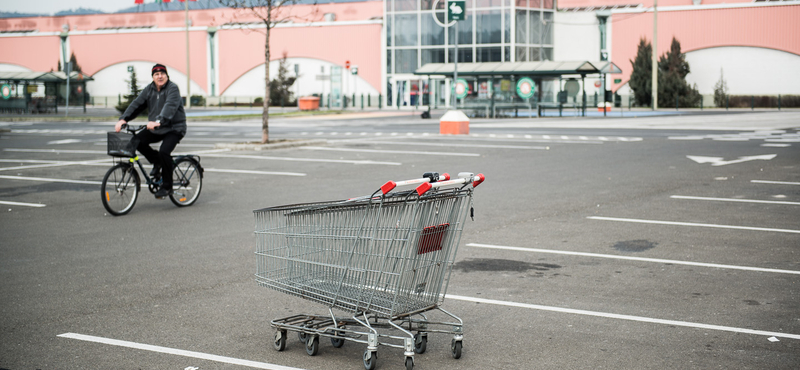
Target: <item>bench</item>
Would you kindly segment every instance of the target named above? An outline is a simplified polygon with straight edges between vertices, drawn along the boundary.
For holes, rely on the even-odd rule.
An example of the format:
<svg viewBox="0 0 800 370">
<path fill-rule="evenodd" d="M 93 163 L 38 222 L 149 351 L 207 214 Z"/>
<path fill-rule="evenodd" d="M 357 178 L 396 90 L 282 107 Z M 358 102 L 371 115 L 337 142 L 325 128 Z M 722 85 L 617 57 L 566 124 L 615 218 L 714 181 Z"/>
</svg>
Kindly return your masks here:
<svg viewBox="0 0 800 370">
<path fill-rule="evenodd" d="M 582 105 L 577 103 L 565 103 L 543 102 L 538 103 L 538 115 L 542 117 L 544 111 L 548 109 L 559 109 L 559 117 L 563 117 L 562 113 L 565 108 L 570 109 L 574 109 L 577 116 L 581 109 Z"/>
</svg>

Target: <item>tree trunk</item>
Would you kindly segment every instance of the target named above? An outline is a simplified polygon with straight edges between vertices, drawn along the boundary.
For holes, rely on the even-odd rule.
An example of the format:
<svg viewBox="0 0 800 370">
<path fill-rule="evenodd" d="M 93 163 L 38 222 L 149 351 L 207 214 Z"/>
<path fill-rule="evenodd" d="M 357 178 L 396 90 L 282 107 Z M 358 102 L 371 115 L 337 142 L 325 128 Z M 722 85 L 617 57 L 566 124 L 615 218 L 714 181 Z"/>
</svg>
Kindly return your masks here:
<svg viewBox="0 0 800 370">
<path fill-rule="evenodd" d="M 265 95 L 263 103 L 262 124 L 262 144 L 268 143 L 269 139 L 269 111 L 270 89 L 270 50 L 269 46 L 270 30 L 271 26 L 269 18 L 267 21 L 265 44 Z M 269 9 L 268 18 L 271 13 L 271 9 Z"/>
</svg>

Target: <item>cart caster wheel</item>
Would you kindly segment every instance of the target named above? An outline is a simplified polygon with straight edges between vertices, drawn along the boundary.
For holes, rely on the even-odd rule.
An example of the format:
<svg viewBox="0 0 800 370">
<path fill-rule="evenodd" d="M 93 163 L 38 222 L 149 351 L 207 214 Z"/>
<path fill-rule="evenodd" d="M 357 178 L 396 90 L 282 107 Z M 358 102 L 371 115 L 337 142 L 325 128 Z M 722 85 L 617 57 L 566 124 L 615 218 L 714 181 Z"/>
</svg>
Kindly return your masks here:
<svg viewBox="0 0 800 370">
<path fill-rule="evenodd" d="M 286 331 L 280 330 L 276 330 L 273 343 L 274 348 L 278 351 L 282 351 L 285 349 L 286 343 Z"/>
<path fill-rule="evenodd" d="M 413 370 L 414 364 L 413 357 L 406 357 L 405 362 L 405 364 L 406 370 Z"/>
<path fill-rule="evenodd" d="M 306 343 L 308 338 L 308 334 L 307 334 L 303 332 L 298 332 L 298 338 L 302 343 Z"/>
<path fill-rule="evenodd" d="M 319 336 L 315 335 L 308 337 L 306 342 L 305 343 L 305 347 L 306 351 L 309 356 L 314 356 L 318 353 L 319 347 Z"/>
<path fill-rule="evenodd" d="M 336 348 L 341 348 L 344 344 L 345 340 L 341 338 L 332 338 L 334 337 L 330 338 L 332 346 Z"/>
<path fill-rule="evenodd" d="M 417 333 L 414 337 L 414 342 L 415 346 L 414 349 L 415 353 L 420 354 L 421 354 L 425 353 L 427 346 L 427 334 L 419 333 Z"/>
<path fill-rule="evenodd" d="M 451 347 L 452 355 L 454 359 L 460 359 L 462 354 L 462 341 L 456 341 L 454 338 L 451 343 Z"/>
<path fill-rule="evenodd" d="M 364 352 L 363 358 L 363 362 L 366 370 L 373 370 L 376 368 L 377 356 L 377 352 L 375 351 L 370 351 L 368 350 Z"/>
</svg>

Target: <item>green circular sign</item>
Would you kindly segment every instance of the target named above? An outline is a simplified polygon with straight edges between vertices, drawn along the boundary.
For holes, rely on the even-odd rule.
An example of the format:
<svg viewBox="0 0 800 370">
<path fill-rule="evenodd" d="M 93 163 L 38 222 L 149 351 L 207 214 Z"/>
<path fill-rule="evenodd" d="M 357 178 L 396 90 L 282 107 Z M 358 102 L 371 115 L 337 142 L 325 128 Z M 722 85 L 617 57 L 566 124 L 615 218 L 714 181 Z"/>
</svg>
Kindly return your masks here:
<svg viewBox="0 0 800 370">
<path fill-rule="evenodd" d="M 3 84 L 0 88 L 0 92 L 2 95 L 3 99 L 9 99 L 11 96 L 11 86 L 7 84 Z"/>
<path fill-rule="evenodd" d="M 516 86 L 516 90 L 519 97 L 523 99 L 529 99 L 534 95 L 536 90 L 536 86 L 533 80 L 527 77 L 519 79 Z"/>
<path fill-rule="evenodd" d="M 456 82 L 454 86 L 454 90 L 455 94 L 458 99 L 462 99 L 466 97 L 469 93 L 469 85 L 467 81 L 463 79 L 459 78 Z"/>
</svg>

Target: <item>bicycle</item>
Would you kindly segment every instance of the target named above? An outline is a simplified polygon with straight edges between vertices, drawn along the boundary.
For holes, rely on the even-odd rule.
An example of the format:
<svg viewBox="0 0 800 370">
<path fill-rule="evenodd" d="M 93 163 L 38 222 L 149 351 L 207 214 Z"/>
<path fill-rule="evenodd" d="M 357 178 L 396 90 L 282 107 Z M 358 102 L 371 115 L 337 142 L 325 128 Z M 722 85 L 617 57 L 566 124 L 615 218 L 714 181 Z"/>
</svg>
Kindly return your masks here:
<svg viewBox="0 0 800 370">
<path fill-rule="evenodd" d="M 103 205 L 108 212 L 115 216 L 125 215 L 131 211 L 137 201 L 141 187 L 141 181 L 136 165 L 143 175 L 150 192 L 154 194 L 159 190 L 163 182 L 159 173 L 151 177 L 140 162 L 136 150 L 138 142 L 133 135 L 147 126 L 140 126 L 136 128 L 125 125 L 126 132 L 108 132 L 108 155 L 118 159 L 117 163 L 108 170 L 103 179 L 101 186 L 101 197 Z M 198 155 L 188 154 L 171 156 L 174 162 L 173 179 L 173 191 L 169 196 L 170 200 L 178 207 L 185 207 L 194 204 L 198 198 L 202 189 L 203 169 Z"/>
</svg>

